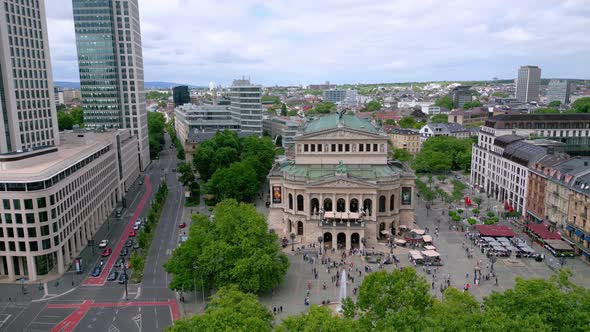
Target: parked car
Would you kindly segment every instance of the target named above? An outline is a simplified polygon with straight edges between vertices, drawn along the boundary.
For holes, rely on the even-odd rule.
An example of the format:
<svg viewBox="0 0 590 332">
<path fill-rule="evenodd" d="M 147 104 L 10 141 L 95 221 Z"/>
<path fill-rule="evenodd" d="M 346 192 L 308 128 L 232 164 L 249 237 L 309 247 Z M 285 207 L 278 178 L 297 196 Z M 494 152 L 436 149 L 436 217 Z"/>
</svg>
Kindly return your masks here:
<svg viewBox="0 0 590 332">
<path fill-rule="evenodd" d="M 125 244 L 126 247 L 132 247 L 134 243 L 133 239 L 128 239 Z"/>
<path fill-rule="evenodd" d="M 137 234 L 135 230 L 131 230 L 129 233 L 129 237 L 135 237 Z"/>
<path fill-rule="evenodd" d="M 106 248 L 109 242 L 108 240 L 104 239 L 102 240 L 101 241 L 98 246 L 100 248 Z"/>
<path fill-rule="evenodd" d="M 124 284 L 126 281 L 128 277 L 129 276 L 125 273 L 121 273 L 119 276 L 118 281 L 120 284 Z"/>
<path fill-rule="evenodd" d="M 457 174 L 454 176 L 454 177 L 459 180 L 462 179 L 462 176 Z"/>
<path fill-rule="evenodd" d="M 112 249 L 111 248 L 107 248 L 103 251 L 102 256 L 103 257 L 107 257 L 112 253 Z"/>
<path fill-rule="evenodd" d="M 100 276 L 102 269 L 102 267 L 100 266 L 96 266 L 93 271 L 91 275 L 93 276 L 91 277 L 96 277 Z"/>
<path fill-rule="evenodd" d="M 107 279 L 109 281 L 113 281 L 117 280 L 119 273 L 116 271 L 112 271 L 109 275 Z"/>
<path fill-rule="evenodd" d="M 127 256 L 129 252 L 127 247 L 123 247 L 123 248 L 120 253 L 120 256 Z"/>
<path fill-rule="evenodd" d="M 136 224 L 138 223 L 134 224 L 133 229 L 134 230 L 139 230 L 141 226 L 141 224 Z"/>
<path fill-rule="evenodd" d="M 122 267 L 125 262 L 125 258 L 123 257 L 119 257 L 116 262 L 115 265 L 115 267 L 120 268 L 118 267 Z"/>
<path fill-rule="evenodd" d="M 186 227 L 186 224 L 187 223 L 183 222 L 179 224 L 179 228 L 181 228 L 181 229 Z"/>
<path fill-rule="evenodd" d="M 138 243 L 134 243 L 133 245 L 133 249 L 139 249 L 140 247 Z"/>
</svg>

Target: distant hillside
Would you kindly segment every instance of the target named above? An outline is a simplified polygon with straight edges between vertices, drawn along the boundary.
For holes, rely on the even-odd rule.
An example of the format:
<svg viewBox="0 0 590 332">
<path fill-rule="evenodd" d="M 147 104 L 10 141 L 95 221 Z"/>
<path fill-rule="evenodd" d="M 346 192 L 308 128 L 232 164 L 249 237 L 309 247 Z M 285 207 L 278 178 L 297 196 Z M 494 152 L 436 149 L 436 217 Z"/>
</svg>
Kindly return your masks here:
<svg viewBox="0 0 590 332">
<path fill-rule="evenodd" d="M 204 88 L 204 87 L 187 84 L 183 84 L 170 82 L 154 81 L 146 81 L 144 83 L 145 89 L 168 89 L 180 85 L 187 85 L 191 88 Z M 54 81 L 54 86 L 70 89 L 79 89 L 80 87 L 79 82 Z"/>
</svg>

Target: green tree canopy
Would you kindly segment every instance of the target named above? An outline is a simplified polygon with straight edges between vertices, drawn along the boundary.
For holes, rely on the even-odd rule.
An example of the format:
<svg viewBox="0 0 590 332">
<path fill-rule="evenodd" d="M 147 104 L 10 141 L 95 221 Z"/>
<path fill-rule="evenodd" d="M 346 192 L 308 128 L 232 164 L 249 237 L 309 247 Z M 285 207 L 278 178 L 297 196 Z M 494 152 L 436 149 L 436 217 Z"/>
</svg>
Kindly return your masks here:
<svg viewBox="0 0 590 332">
<path fill-rule="evenodd" d="M 361 329 L 359 322 L 349 318 L 340 318 L 334 315 L 331 310 L 325 307 L 320 307 L 313 305 L 307 313 L 300 314 L 295 316 L 290 316 L 283 320 L 282 324 L 274 330 L 278 332 L 313 332 L 317 331 L 328 332 L 360 332 L 365 330 Z"/>
<path fill-rule="evenodd" d="M 394 148 L 393 153 L 394 158 L 402 162 L 404 162 L 412 160 L 413 156 L 406 150 L 402 149 L 395 149 Z"/>
<path fill-rule="evenodd" d="M 551 101 L 548 105 L 548 107 L 553 108 L 562 106 L 561 105 L 561 101 L 558 100 L 555 100 Z"/>
<path fill-rule="evenodd" d="M 269 310 L 260 303 L 255 295 L 241 292 L 235 287 L 223 287 L 212 297 L 204 314 L 195 315 L 191 317 L 178 320 L 172 326 L 168 327 L 166 331 L 171 332 L 189 332 L 198 331 L 207 332 L 230 331 L 258 331 L 263 332 L 272 330 L 272 323 L 273 317 Z"/>
<path fill-rule="evenodd" d="M 416 121 L 413 116 L 403 116 L 398 122 L 399 126 L 402 128 L 414 128 L 417 122 Z"/>
<path fill-rule="evenodd" d="M 159 154 L 162 149 L 162 145 L 165 143 L 164 136 L 165 119 L 163 114 L 159 112 L 148 112 L 148 136 L 150 151 L 150 156 L 152 159 Z"/>
<path fill-rule="evenodd" d="M 366 106 L 361 109 L 361 112 L 371 112 L 378 111 L 380 110 L 382 106 L 380 102 L 375 100 L 371 100 L 373 101 L 368 102 Z"/>
<path fill-rule="evenodd" d="M 572 110 L 573 110 L 577 113 L 590 113 L 590 97 L 583 97 L 574 101 L 571 106 L 572 106 Z"/>
<path fill-rule="evenodd" d="M 288 112 L 287 107 L 285 103 L 282 103 L 281 108 L 281 115 L 283 116 L 287 116 L 288 114 Z"/>
<path fill-rule="evenodd" d="M 70 110 L 70 114 L 72 118 L 74 124 L 78 125 L 81 127 L 85 126 L 84 125 L 84 116 L 82 107 L 74 107 Z"/>
<path fill-rule="evenodd" d="M 452 98 L 449 96 L 444 96 L 439 98 L 435 101 L 435 105 L 441 107 L 443 107 L 449 109 L 453 109 L 454 105 Z"/>
<path fill-rule="evenodd" d="M 422 145 L 420 152 L 415 156 L 415 160 L 412 167 L 418 172 L 443 172 L 453 170 L 465 170 L 469 169 L 471 162 L 471 153 L 473 140 L 469 139 L 459 139 L 449 136 L 438 136 L 427 139 Z"/>
<path fill-rule="evenodd" d="M 556 109 L 552 108 L 540 108 L 536 110 L 535 109 L 534 113 L 541 114 L 553 114 L 560 113 L 560 111 Z"/>
<path fill-rule="evenodd" d="M 433 123 L 448 123 L 448 116 L 444 114 L 435 114 L 437 115 L 433 115 L 430 120 Z"/>
<path fill-rule="evenodd" d="M 281 102 L 280 98 L 278 96 L 268 95 L 266 96 L 262 96 L 261 98 L 261 102 L 267 104 L 280 104 Z"/>
<path fill-rule="evenodd" d="M 463 105 L 463 109 L 470 109 L 483 106 L 481 105 L 483 104 L 479 101 L 475 100 L 475 101 L 468 102 Z"/>
<path fill-rule="evenodd" d="M 73 128 L 74 122 L 73 118 L 72 117 L 68 112 L 64 111 L 57 112 L 58 127 L 59 131 L 67 130 L 71 130 Z"/>
<path fill-rule="evenodd" d="M 222 200 L 226 198 L 233 198 L 243 202 L 252 202 L 260 188 L 260 183 L 255 168 L 261 168 L 256 159 L 249 159 L 233 163 L 228 167 L 221 168 L 216 171 L 206 185 L 207 193 L 215 195 L 216 200 Z"/>
<path fill-rule="evenodd" d="M 318 103 L 312 110 L 308 111 L 308 114 L 325 114 L 329 113 L 334 112 L 338 109 L 337 108 L 335 104 L 330 102 L 321 102 L 323 103 Z"/>
<path fill-rule="evenodd" d="M 164 266 L 165 270 L 173 275 L 170 288 L 174 290 L 193 290 L 194 279 L 203 280 L 205 289 L 218 288 L 230 285 L 235 285 L 242 291 L 255 293 L 272 289 L 281 283 L 287 271 L 289 264 L 287 257 L 281 253 L 277 235 L 268 232 L 265 216 L 257 212 L 253 205 L 238 202 L 231 199 L 222 201 L 216 205 L 213 223 L 204 215 L 194 215 L 187 240 L 174 250 L 172 256 Z"/>
</svg>

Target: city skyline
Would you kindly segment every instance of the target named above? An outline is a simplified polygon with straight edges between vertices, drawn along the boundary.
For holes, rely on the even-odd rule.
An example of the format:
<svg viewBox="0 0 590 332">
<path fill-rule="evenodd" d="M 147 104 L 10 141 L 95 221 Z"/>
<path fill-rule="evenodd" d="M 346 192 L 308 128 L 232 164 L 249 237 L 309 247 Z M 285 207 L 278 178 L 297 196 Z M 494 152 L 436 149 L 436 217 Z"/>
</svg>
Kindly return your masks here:
<svg viewBox="0 0 590 332">
<path fill-rule="evenodd" d="M 450 3 L 425 2 L 418 4 L 388 1 L 367 6 L 357 1 L 314 4 L 305 1 L 273 3 L 250 1 L 171 1 L 164 7 L 156 1 L 143 0 L 139 5 L 144 45 L 145 81 L 167 81 L 205 86 L 209 81 L 228 86 L 235 77 L 246 75 L 264 85 L 309 84 L 328 80 L 335 83 L 365 83 L 450 80 L 485 80 L 494 77 L 515 79 L 518 67 L 531 64 L 543 68 L 543 78 L 590 78 L 590 68 L 584 65 L 590 39 L 584 31 L 590 22 L 587 9 L 581 1 L 565 1 L 560 3 L 527 1 L 518 4 L 508 3 L 504 6 L 496 4 Z M 49 35 L 55 81 L 78 81 L 71 0 L 56 0 L 47 8 Z"/>
</svg>

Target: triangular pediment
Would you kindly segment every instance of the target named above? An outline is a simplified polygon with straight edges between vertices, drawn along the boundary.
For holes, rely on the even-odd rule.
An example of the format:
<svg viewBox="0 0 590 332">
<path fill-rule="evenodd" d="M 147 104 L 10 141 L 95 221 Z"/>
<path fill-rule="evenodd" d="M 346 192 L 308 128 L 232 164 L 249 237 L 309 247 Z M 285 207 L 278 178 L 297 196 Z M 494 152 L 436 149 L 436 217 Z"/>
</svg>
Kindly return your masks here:
<svg viewBox="0 0 590 332">
<path fill-rule="evenodd" d="M 349 140 L 360 139 L 358 140 L 367 139 L 381 139 L 385 140 L 388 138 L 386 136 L 378 133 L 373 133 L 365 131 L 353 129 L 345 127 L 338 128 L 332 128 L 324 130 L 308 133 L 303 134 L 295 137 L 295 140 L 336 140 L 338 139 Z"/>
<path fill-rule="evenodd" d="M 338 177 L 334 176 L 334 177 L 327 178 L 312 182 L 308 183 L 308 187 L 319 188 L 377 188 L 377 185 L 374 183 L 355 178 L 347 177 Z"/>
</svg>

